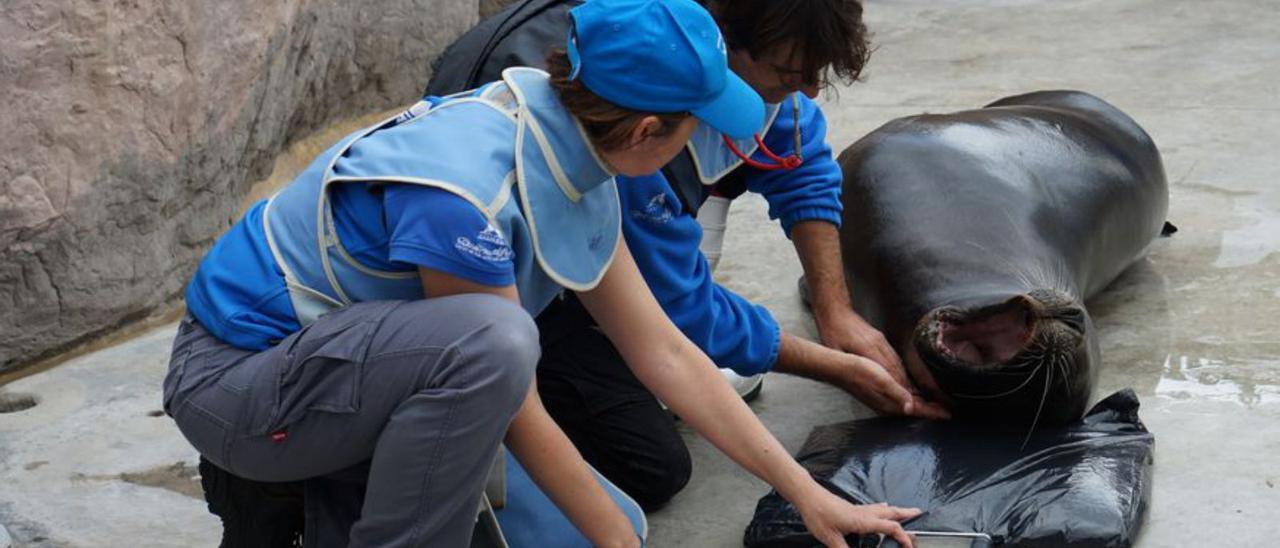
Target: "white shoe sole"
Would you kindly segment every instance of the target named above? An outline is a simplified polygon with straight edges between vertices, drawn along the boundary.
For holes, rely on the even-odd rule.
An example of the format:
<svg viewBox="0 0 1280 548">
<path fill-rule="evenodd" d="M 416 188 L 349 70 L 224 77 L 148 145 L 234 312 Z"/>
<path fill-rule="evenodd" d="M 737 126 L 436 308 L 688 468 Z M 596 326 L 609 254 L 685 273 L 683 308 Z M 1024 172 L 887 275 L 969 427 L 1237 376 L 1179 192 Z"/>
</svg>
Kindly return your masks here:
<svg viewBox="0 0 1280 548">
<path fill-rule="evenodd" d="M 758 374 L 748 377 L 744 377 L 728 369 L 721 369 L 721 372 L 740 397 L 749 402 L 757 398 L 762 390 L 764 377 L 764 374 Z"/>
</svg>

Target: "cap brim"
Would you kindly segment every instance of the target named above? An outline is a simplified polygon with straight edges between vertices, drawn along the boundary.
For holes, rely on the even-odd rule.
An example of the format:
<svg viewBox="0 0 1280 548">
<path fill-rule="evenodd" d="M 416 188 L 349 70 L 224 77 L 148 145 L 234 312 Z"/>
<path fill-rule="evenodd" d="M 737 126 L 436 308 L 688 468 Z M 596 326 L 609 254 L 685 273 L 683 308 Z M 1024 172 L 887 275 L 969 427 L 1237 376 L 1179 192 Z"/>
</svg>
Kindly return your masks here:
<svg viewBox="0 0 1280 548">
<path fill-rule="evenodd" d="M 692 111 L 693 115 L 710 126 L 734 139 L 748 139 L 763 127 L 765 116 L 765 106 L 761 97 L 744 81 L 731 71 L 727 71 L 727 82 L 719 96 L 705 106 Z"/>
</svg>

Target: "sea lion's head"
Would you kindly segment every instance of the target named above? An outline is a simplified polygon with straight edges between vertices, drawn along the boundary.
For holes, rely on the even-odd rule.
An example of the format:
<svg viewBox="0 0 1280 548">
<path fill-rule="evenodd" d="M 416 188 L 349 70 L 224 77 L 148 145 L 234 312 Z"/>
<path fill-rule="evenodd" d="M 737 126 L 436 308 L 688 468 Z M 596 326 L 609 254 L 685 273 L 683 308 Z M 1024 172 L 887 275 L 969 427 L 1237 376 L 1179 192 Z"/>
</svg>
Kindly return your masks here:
<svg viewBox="0 0 1280 548">
<path fill-rule="evenodd" d="M 1094 364 L 1097 354 L 1091 319 L 1079 301 L 1059 291 L 1040 289 L 1010 297 L 982 298 L 937 308 L 926 314 L 917 324 L 907 361 L 909 372 L 928 397 L 947 403 L 956 416 L 1009 424 L 1044 425 L 1069 423 L 1083 415 L 1096 375 Z"/>
</svg>

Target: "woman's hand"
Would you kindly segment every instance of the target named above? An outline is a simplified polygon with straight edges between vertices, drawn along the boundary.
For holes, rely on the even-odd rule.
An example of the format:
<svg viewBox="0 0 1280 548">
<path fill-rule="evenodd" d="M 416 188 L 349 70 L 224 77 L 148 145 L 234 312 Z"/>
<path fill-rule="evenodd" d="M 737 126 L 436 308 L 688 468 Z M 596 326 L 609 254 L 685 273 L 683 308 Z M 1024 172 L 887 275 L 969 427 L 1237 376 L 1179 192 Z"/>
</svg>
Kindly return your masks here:
<svg viewBox="0 0 1280 548">
<path fill-rule="evenodd" d="M 880 414 L 912 416 L 933 419 L 945 419 L 950 417 L 949 412 L 941 405 L 924 399 L 906 379 L 902 374 L 896 375 L 873 360 L 858 355 L 841 352 L 783 332 L 777 361 L 773 371 L 801 376 L 834 385 L 846 391 L 868 407 Z"/>
<path fill-rule="evenodd" d="M 900 522 L 917 516 L 921 513 L 919 509 L 893 507 L 885 504 L 853 505 L 814 483 L 814 488 L 806 499 L 795 503 L 809 532 L 827 547 L 836 548 L 849 548 L 843 537 L 848 534 L 883 534 L 892 538 L 905 548 L 913 548 L 913 540 L 902 527 Z"/>
<path fill-rule="evenodd" d="M 865 357 L 849 354 L 840 354 L 838 358 L 842 365 L 830 381 L 835 384 L 878 413 L 886 415 L 900 415 L 931 419 L 950 419 L 950 413 L 940 404 L 926 400 L 918 393 L 914 391 L 914 385 L 909 389 L 904 387 L 901 381 L 878 363 Z"/>
</svg>

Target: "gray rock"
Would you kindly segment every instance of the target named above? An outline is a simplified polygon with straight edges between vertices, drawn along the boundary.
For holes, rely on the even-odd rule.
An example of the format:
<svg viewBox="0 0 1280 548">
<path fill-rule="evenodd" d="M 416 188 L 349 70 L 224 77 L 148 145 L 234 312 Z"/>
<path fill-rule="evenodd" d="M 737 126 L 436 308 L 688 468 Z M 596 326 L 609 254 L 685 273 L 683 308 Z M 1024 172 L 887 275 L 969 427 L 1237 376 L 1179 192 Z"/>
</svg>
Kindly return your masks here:
<svg viewBox="0 0 1280 548">
<path fill-rule="evenodd" d="M 183 285 L 207 247 L 237 216 L 241 200 L 252 182 L 263 177 L 285 144 L 337 120 L 413 102 L 423 88 L 431 58 L 477 20 L 480 0 L 375 0 L 368 2 L 324 0 L 302 3 L 251 2 L 72 2 L 68 0 L 12 0 L 0 16 L 0 150 L 0 281 L 0 372 L 110 330 L 180 298 Z"/>
</svg>

